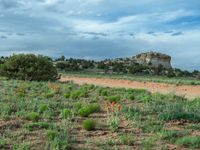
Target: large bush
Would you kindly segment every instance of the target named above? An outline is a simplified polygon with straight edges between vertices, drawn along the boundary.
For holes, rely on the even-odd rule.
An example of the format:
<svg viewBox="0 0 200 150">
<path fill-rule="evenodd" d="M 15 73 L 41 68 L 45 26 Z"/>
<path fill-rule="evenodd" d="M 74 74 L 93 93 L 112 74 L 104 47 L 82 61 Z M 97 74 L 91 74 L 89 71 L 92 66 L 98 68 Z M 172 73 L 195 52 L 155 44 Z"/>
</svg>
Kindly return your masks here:
<svg viewBox="0 0 200 150">
<path fill-rule="evenodd" d="M 17 55 L 14 55 L 8 58 L 5 62 L 5 63 L 0 66 L 0 75 L 10 78 L 23 80 L 27 80 L 32 81 L 30 80 L 40 81 L 55 80 L 57 77 L 57 71 L 52 62 L 47 57 L 39 55 L 29 54 L 21 54 Z"/>
</svg>

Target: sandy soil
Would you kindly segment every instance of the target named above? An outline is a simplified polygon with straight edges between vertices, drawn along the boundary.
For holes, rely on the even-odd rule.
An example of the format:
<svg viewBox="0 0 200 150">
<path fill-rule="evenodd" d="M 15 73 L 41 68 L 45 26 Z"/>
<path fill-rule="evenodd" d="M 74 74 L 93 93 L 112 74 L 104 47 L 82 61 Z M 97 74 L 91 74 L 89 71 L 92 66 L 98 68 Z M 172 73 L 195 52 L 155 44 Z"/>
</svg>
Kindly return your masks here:
<svg viewBox="0 0 200 150">
<path fill-rule="evenodd" d="M 175 93 L 175 94 L 184 96 L 191 99 L 198 97 L 200 97 L 200 85 L 194 85 L 196 86 L 190 85 L 177 85 L 161 83 L 149 82 L 132 81 L 128 80 L 117 79 L 113 79 L 95 78 L 78 77 L 64 76 L 60 79 L 61 82 L 72 81 L 73 81 L 78 84 L 83 84 L 87 83 L 88 84 L 92 84 L 102 86 L 114 87 L 119 88 L 128 88 L 141 89 L 145 89 L 149 91 L 154 93 L 157 92 L 166 94 L 167 93 Z"/>
</svg>

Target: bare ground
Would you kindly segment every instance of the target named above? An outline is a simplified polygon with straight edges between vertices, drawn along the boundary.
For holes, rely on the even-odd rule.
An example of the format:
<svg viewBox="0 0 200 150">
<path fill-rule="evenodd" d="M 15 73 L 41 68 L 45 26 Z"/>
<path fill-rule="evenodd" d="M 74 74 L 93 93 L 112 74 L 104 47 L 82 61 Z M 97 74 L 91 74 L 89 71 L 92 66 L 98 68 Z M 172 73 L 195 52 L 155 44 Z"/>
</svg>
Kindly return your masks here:
<svg viewBox="0 0 200 150">
<path fill-rule="evenodd" d="M 89 77 L 91 78 L 81 77 L 76 77 L 66 76 L 62 76 L 60 80 L 62 82 L 72 81 L 78 84 L 83 84 L 87 83 L 88 84 L 92 84 L 102 86 L 112 87 L 119 88 L 128 88 L 141 89 L 145 89 L 153 93 L 159 92 L 164 94 L 171 93 L 184 96 L 190 99 L 197 98 L 195 97 L 200 97 L 200 85 L 176 85 L 163 83 L 149 82 L 134 81 L 119 79 L 109 79 L 99 78 L 95 78 Z"/>
</svg>

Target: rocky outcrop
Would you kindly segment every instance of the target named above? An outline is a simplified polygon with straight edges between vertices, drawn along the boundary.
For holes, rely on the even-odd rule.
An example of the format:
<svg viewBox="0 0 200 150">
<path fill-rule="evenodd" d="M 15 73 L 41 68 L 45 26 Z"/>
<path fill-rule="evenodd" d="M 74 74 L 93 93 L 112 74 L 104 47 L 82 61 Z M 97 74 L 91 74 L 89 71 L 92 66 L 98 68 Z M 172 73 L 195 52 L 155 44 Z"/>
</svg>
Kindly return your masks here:
<svg viewBox="0 0 200 150">
<path fill-rule="evenodd" d="M 146 65 L 156 67 L 162 66 L 164 68 L 168 69 L 172 67 L 171 64 L 171 57 L 165 54 L 154 52 L 148 52 L 146 53 L 142 53 L 135 56 L 134 59 L 135 59 L 137 63 L 144 65 Z"/>
</svg>

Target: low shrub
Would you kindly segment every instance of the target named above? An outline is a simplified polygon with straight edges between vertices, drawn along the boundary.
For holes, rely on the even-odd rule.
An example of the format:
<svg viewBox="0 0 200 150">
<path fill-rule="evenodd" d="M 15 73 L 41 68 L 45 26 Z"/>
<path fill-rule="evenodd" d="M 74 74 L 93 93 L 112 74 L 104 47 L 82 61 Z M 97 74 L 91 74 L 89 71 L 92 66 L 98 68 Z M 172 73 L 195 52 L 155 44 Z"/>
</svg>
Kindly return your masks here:
<svg viewBox="0 0 200 150">
<path fill-rule="evenodd" d="M 37 122 L 40 118 L 39 114 L 35 112 L 32 112 L 27 115 L 27 119 L 33 121 L 33 122 Z"/>
<path fill-rule="evenodd" d="M 71 94 L 69 93 L 65 93 L 64 96 L 66 98 L 70 98 Z"/>
<path fill-rule="evenodd" d="M 83 124 L 83 128 L 88 131 L 95 130 L 96 122 L 92 119 L 88 119 L 84 121 Z"/>
<path fill-rule="evenodd" d="M 61 113 L 62 118 L 65 119 L 69 118 L 71 115 L 71 111 L 68 109 L 63 109 Z"/>
<path fill-rule="evenodd" d="M 133 100 L 135 100 L 135 95 L 133 94 L 129 95 L 128 94 L 128 99 Z"/>
<path fill-rule="evenodd" d="M 50 91 L 44 94 L 45 99 L 46 98 L 50 98 L 54 97 L 54 94 L 56 94 L 52 91 Z"/>
<path fill-rule="evenodd" d="M 84 117 L 88 117 L 90 114 L 100 111 L 100 105 L 98 104 L 88 104 L 90 105 L 86 105 L 81 108 L 80 108 L 78 112 L 80 116 Z"/>
<path fill-rule="evenodd" d="M 74 104 L 74 107 L 77 112 L 80 108 L 81 110 L 82 104 L 83 103 L 78 102 Z"/>
<path fill-rule="evenodd" d="M 120 96 L 118 95 L 114 95 L 116 96 L 111 96 L 107 97 L 107 98 L 109 102 L 113 102 L 117 103 L 120 99 Z"/>
<path fill-rule="evenodd" d="M 41 104 L 39 107 L 39 112 L 42 113 L 48 110 L 48 105 L 46 104 Z"/>
</svg>

